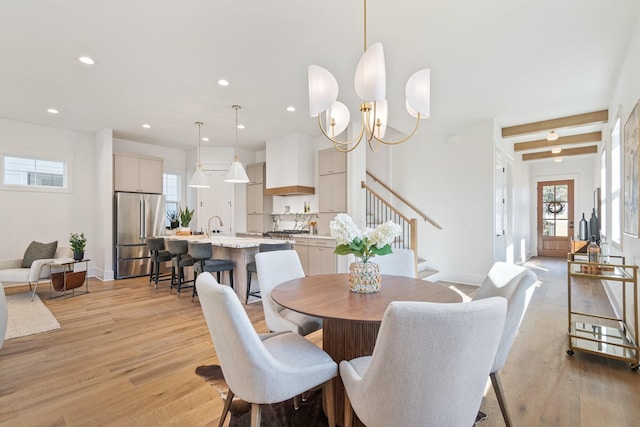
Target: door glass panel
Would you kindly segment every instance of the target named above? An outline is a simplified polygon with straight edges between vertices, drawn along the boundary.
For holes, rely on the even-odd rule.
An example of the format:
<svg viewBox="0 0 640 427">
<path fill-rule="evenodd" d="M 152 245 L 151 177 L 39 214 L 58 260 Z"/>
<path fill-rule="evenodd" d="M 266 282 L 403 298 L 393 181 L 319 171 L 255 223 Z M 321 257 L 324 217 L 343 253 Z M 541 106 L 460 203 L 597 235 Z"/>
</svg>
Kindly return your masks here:
<svg viewBox="0 0 640 427">
<path fill-rule="evenodd" d="M 556 236 L 561 237 L 567 237 L 569 232 L 568 223 L 568 185 L 564 184 L 562 185 L 555 185 L 543 186 L 543 235 L 550 237 Z"/>
</svg>

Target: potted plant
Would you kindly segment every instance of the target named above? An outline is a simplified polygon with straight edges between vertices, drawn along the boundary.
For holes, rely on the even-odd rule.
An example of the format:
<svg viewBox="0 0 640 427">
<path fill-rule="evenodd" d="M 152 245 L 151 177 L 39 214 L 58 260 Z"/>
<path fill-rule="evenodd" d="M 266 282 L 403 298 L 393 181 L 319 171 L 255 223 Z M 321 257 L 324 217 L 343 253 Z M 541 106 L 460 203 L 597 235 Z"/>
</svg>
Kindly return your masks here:
<svg viewBox="0 0 640 427">
<path fill-rule="evenodd" d="M 74 260 L 80 260 L 84 259 L 84 253 L 87 240 L 84 233 L 71 233 L 69 241 L 74 254 Z"/>
<path fill-rule="evenodd" d="M 195 210 L 189 210 L 187 206 L 184 210 L 180 207 L 179 206 L 179 211 L 180 223 L 183 228 L 189 228 L 189 225 L 193 217 L 194 211 Z"/>
<path fill-rule="evenodd" d="M 170 229 L 174 229 L 179 227 L 180 224 L 179 219 L 179 215 L 177 211 L 168 211 L 166 215 L 170 222 Z"/>
</svg>

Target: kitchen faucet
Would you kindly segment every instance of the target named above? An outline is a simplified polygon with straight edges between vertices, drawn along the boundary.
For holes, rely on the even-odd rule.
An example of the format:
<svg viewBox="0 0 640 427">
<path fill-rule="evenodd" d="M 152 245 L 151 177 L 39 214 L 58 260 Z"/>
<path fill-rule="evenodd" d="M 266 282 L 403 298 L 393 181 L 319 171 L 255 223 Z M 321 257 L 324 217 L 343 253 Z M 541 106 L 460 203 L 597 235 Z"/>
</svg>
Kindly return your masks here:
<svg viewBox="0 0 640 427">
<path fill-rule="evenodd" d="M 219 222 L 219 226 L 220 228 L 223 227 L 223 223 L 221 217 L 216 215 L 215 215 L 208 219 L 208 221 L 207 232 L 210 237 L 212 233 L 211 225 L 211 221 L 217 218 Z"/>
</svg>

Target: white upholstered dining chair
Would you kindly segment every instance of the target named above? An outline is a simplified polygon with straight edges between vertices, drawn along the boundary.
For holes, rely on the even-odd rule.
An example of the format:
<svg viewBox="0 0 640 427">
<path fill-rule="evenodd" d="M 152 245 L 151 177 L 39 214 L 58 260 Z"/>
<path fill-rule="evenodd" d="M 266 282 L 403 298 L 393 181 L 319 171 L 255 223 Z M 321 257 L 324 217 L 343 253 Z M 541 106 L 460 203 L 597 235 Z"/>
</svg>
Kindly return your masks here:
<svg viewBox="0 0 640 427">
<path fill-rule="evenodd" d="M 398 248 L 394 248 L 392 253 L 386 255 L 374 257 L 371 261 L 381 266 L 381 274 L 385 275 L 394 275 L 415 278 L 416 276 L 416 264 L 414 251 L 410 249 Z"/>
<path fill-rule="evenodd" d="M 490 377 L 506 426 L 511 427 L 512 423 L 508 410 L 504 394 L 498 373 L 504 366 L 508 355 L 533 293 L 537 277 L 533 272 L 524 267 L 503 262 L 495 262 L 473 299 L 474 301 L 497 296 L 505 298 L 508 304 L 506 320 L 497 353 L 491 371 Z"/>
<path fill-rule="evenodd" d="M 385 312 L 372 355 L 340 362 L 340 374 L 346 391 L 344 427 L 352 427 L 352 409 L 367 427 L 410 426 L 472 426 L 481 402 L 485 386 L 496 352 L 504 324 L 507 305 L 503 298 L 491 298 L 467 303 L 442 304 L 423 302 L 392 302 Z"/>
<path fill-rule="evenodd" d="M 332 379 L 337 375 L 337 364 L 321 349 L 297 333 L 288 332 L 262 335 L 257 334 L 235 292 L 228 286 L 218 284 L 211 273 L 205 272 L 197 277 L 196 286 L 204 315 L 225 380 L 229 388 L 220 422 L 222 427 L 234 395 L 251 404 L 251 427 L 260 426 L 260 404 L 270 404 L 284 401 L 322 384 L 326 411 L 330 426 L 335 426 L 333 383 Z"/>
<path fill-rule="evenodd" d="M 322 319 L 302 314 L 283 307 L 276 303 L 271 297 L 271 292 L 276 286 L 289 280 L 305 277 L 299 257 L 295 250 L 278 250 L 280 251 L 258 252 L 255 256 L 259 284 L 266 324 L 271 332 L 293 331 L 301 335 L 306 335 L 317 330 L 322 327 Z"/>
</svg>

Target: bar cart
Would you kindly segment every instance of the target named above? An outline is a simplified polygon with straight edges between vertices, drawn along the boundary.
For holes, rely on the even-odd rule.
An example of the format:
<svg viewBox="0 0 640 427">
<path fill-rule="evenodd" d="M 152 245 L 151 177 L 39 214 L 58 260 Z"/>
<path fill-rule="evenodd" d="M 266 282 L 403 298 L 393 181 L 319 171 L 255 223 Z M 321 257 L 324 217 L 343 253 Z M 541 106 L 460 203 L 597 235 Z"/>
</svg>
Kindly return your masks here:
<svg viewBox="0 0 640 427">
<path fill-rule="evenodd" d="M 638 344 L 638 312 L 637 307 L 638 295 L 637 284 L 638 266 L 634 266 L 625 264 L 625 258 L 621 256 L 610 256 L 610 264 L 588 262 L 587 253 L 569 253 L 567 262 L 568 280 L 568 347 L 567 354 L 573 355 L 575 350 L 629 362 L 632 371 L 638 371 L 640 364 L 640 348 Z M 591 313 L 575 311 L 572 306 L 572 283 L 574 279 L 595 280 L 619 283 L 622 288 L 622 317 L 607 316 Z M 632 309 L 627 308 L 628 300 L 631 304 Z"/>
</svg>

